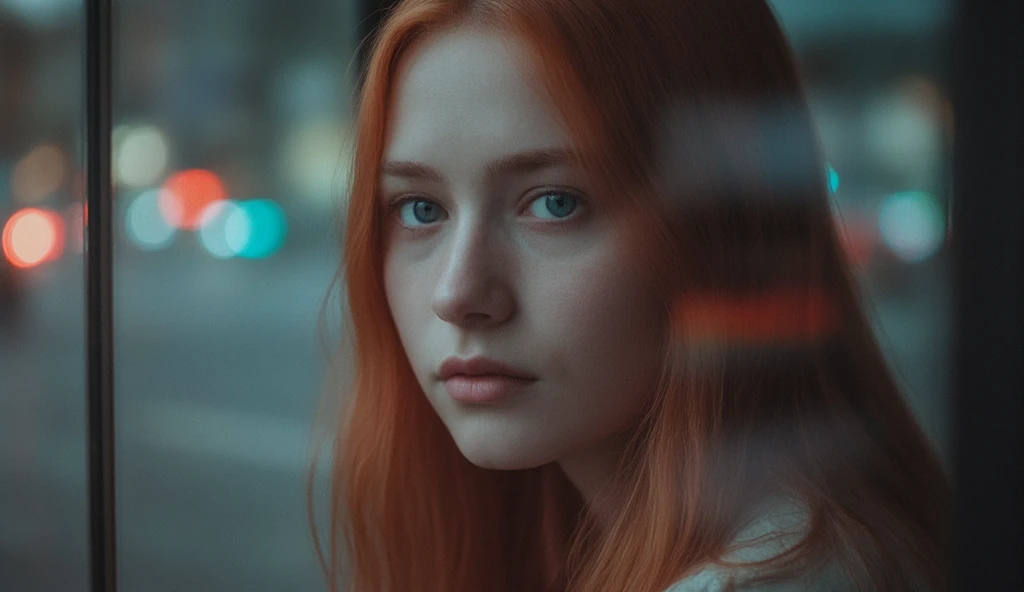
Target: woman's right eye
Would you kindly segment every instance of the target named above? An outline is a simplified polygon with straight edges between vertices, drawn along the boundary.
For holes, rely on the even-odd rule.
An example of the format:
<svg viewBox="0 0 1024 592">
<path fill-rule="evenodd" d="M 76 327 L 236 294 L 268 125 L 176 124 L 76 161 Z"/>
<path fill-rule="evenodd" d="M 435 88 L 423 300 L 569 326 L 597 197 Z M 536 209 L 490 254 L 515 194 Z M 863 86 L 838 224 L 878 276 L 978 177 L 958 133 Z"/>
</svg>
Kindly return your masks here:
<svg viewBox="0 0 1024 592">
<path fill-rule="evenodd" d="M 397 209 L 400 222 L 405 226 L 410 227 L 414 227 L 433 223 L 441 219 L 443 212 L 442 208 L 437 204 L 428 200 L 412 198 L 406 198 L 396 203 L 393 207 Z"/>
</svg>

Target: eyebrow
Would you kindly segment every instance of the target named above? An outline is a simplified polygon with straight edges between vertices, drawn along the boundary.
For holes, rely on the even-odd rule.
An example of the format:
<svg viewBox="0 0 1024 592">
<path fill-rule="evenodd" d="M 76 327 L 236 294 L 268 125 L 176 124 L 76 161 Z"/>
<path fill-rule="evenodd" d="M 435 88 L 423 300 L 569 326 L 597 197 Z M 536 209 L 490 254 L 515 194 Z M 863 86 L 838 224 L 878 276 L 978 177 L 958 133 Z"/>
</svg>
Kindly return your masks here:
<svg viewBox="0 0 1024 592">
<path fill-rule="evenodd" d="M 579 158 L 572 151 L 562 148 L 546 148 L 524 151 L 507 155 L 487 164 L 485 168 L 485 174 L 488 180 L 514 173 L 525 173 L 552 167 L 579 164 Z M 421 162 L 401 161 L 386 161 L 381 168 L 381 176 L 390 176 L 418 180 L 441 182 L 444 177 L 436 170 Z"/>
</svg>

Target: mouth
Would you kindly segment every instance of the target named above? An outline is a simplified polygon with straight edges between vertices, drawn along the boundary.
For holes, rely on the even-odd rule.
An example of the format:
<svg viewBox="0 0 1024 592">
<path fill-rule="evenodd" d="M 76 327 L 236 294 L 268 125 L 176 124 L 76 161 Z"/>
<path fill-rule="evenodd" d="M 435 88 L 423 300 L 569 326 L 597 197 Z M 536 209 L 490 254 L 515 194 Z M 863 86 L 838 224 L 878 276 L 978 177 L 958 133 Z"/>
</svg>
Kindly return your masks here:
<svg viewBox="0 0 1024 592">
<path fill-rule="evenodd" d="M 537 380 L 535 379 L 496 374 L 480 374 L 476 375 L 456 374 L 444 380 L 444 386 L 450 397 L 461 403 L 473 405 L 482 405 L 500 403 L 521 392 Z"/>
<path fill-rule="evenodd" d="M 502 377 L 520 380 L 536 380 L 536 376 L 527 371 L 512 364 L 490 358 L 478 356 L 466 359 L 451 357 L 447 358 L 441 365 L 437 374 L 439 380 L 446 381 L 455 376 L 476 377 Z"/>
</svg>

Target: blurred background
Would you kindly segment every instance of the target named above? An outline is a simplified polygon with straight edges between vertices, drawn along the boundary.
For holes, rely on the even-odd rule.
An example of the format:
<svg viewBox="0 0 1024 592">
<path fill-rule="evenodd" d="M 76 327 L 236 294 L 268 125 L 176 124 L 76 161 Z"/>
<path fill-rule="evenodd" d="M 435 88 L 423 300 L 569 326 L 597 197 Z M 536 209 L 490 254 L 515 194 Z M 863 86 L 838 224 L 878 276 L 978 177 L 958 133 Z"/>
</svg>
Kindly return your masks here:
<svg viewBox="0 0 1024 592">
<path fill-rule="evenodd" d="M 121 0 L 115 3 L 114 75 L 115 311 L 118 518 L 121 590 L 323 590 L 306 518 L 305 480 L 326 358 L 315 337 L 319 310 L 339 257 L 334 228 L 340 206 L 361 6 L 354 0 L 257 1 Z M 88 589 L 84 271 L 82 245 L 84 186 L 84 14 L 81 0 L 0 0 L 0 591 Z M 888 358 L 923 426 L 949 466 L 952 301 L 948 236 L 953 113 L 948 80 L 952 4 L 946 0 L 777 0 L 772 2 L 798 54 L 825 149 L 838 218 Z"/>
</svg>

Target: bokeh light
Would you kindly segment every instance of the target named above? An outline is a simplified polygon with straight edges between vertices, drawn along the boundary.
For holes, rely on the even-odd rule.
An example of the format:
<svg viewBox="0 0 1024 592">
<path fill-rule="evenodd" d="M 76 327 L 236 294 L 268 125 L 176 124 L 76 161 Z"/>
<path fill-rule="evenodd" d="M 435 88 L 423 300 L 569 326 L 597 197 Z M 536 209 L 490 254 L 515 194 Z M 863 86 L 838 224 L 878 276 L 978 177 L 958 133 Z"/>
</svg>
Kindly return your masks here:
<svg viewBox="0 0 1024 592">
<path fill-rule="evenodd" d="M 141 125 L 137 126 L 119 126 L 114 135 L 114 160 L 113 165 L 115 178 L 120 183 L 130 187 L 148 187 L 157 183 L 166 170 L 169 154 L 169 147 L 166 135 L 157 127 L 150 125 Z"/>
<path fill-rule="evenodd" d="M 37 203 L 58 190 L 63 183 L 67 174 L 67 160 L 62 150 L 54 145 L 42 145 L 33 149 L 16 164 L 12 175 L 11 188 L 14 197 L 22 203 L 27 204 Z"/>
<path fill-rule="evenodd" d="M 64 235 L 63 222 L 59 216 L 47 210 L 32 208 L 25 208 L 12 215 L 4 227 L 2 234 L 2 245 L 4 254 L 14 266 L 24 268 L 32 267 L 59 257 L 63 249 Z"/>
<path fill-rule="evenodd" d="M 282 246 L 287 230 L 287 224 L 283 210 L 275 201 L 267 199 L 255 199 L 245 201 L 223 200 L 212 203 L 202 213 L 199 232 L 199 239 L 204 248 L 214 256 L 223 259 L 238 257 L 257 259 L 267 258 L 275 253 Z"/>
<path fill-rule="evenodd" d="M 332 207 L 334 198 L 348 182 L 349 147 L 343 142 L 345 128 L 340 120 L 333 118 L 316 118 L 297 125 L 289 131 L 282 148 L 280 164 L 283 175 L 295 192 L 316 205 L 326 208 Z"/>
<path fill-rule="evenodd" d="M 286 218 L 283 209 L 274 201 L 266 198 L 241 202 L 241 210 L 233 215 L 229 223 L 229 230 L 234 219 L 234 224 L 247 227 L 249 231 L 244 245 L 239 252 L 240 257 L 256 259 L 266 258 L 275 253 L 282 245 L 287 232 Z M 243 217 L 247 222 L 242 222 Z"/>
<path fill-rule="evenodd" d="M 755 294 L 735 294 L 722 292 L 688 293 L 674 304 L 671 329 L 677 337 L 691 344 L 712 344 L 740 346 L 755 344 L 782 345 L 813 342 L 833 332 L 839 321 L 837 308 L 831 296 L 820 286 L 766 288 Z"/>
<path fill-rule="evenodd" d="M 840 178 L 838 173 L 829 163 L 826 167 L 826 171 L 829 188 L 833 194 L 837 193 L 840 186 Z"/>
<path fill-rule="evenodd" d="M 898 193 L 888 196 L 881 207 L 879 217 L 879 226 L 883 241 L 894 254 L 905 262 L 914 263 L 926 260 L 937 252 L 943 243 L 946 230 L 946 222 L 936 199 L 929 193 L 915 191 Z"/>
<path fill-rule="evenodd" d="M 146 251 L 154 251 L 169 246 L 175 239 L 177 232 L 177 227 L 165 218 L 161 209 L 161 197 L 165 201 L 170 200 L 169 208 L 174 208 L 177 203 L 172 196 L 167 196 L 165 190 L 159 189 L 153 189 L 140 194 L 131 202 L 126 213 L 125 221 L 126 233 L 133 244 Z M 175 216 L 180 219 L 180 212 Z"/>
<path fill-rule="evenodd" d="M 253 222 L 249 213 L 243 205 L 239 204 L 239 207 L 228 212 L 225 217 L 223 230 L 224 234 L 224 241 L 230 251 L 237 256 L 241 256 L 247 245 L 251 240 L 253 235 Z"/>
<path fill-rule="evenodd" d="M 943 129 L 946 113 L 941 103 L 941 95 L 933 82 L 921 77 L 910 77 L 902 81 L 889 92 L 871 99 L 865 107 L 864 126 L 867 153 L 879 167 L 912 182 L 921 182 L 934 175 L 934 168 L 940 160 L 943 145 Z"/>
<path fill-rule="evenodd" d="M 158 210 L 165 223 L 177 229 L 182 227 L 182 221 L 184 214 L 182 202 L 176 194 L 161 188 L 157 193 Z"/>
<path fill-rule="evenodd" d="M 199 240 L 203 247 L 213 256 L 220 259 L 227 259 L 237 256 L 243 248 L 251 230 L 236 218 L 240 214 L 245 217 L 244 211 L 234 200 L 219 200 L 208 205 L 202 212 L 200 217 Z"/>
<path fill-rule="evenodd" d="M 176 173 L 167 179 L 163 187 L 170 195 L 159 200 L 161 211 L 166 221 L 182 229 L 193 230 L 199 228 L 204 210 L 212 203 L 226 199 L 227 192 L 222 182 L 217 175 L 209 171 L 200 169 L 191 169 Z"/>
</svg>

